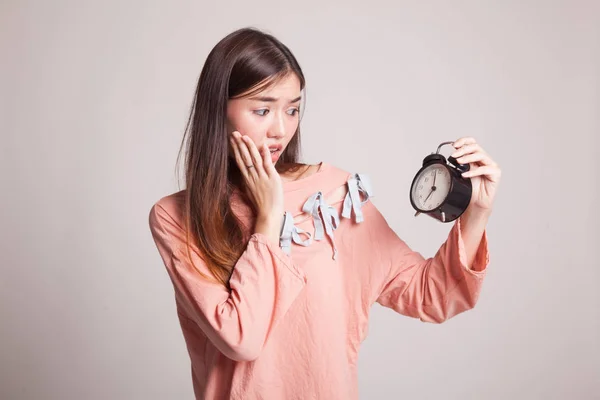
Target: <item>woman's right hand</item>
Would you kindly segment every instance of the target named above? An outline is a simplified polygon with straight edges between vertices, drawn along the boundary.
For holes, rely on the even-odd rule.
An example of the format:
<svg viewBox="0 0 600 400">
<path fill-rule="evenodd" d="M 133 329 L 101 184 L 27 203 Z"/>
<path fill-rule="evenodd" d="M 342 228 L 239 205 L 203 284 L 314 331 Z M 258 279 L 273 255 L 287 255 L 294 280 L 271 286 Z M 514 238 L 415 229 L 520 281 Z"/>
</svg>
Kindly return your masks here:
<svg viewBox="0 0 600 400">
<path fill-rule="evenodd" d="M 272 162 L 270 151 L 264 143 L 260 151 L 251 138 L 245 135 L 241 135 L 238 131 L 233 131 L 230 140 L 237 164 L 244 179 L 245 192 L 252 202 L 257 214 L 255 231 L 264 234 L 273 239 L 275 243 L 279 242 L 280 231 L 284 213 L 284 202 L 282 181 Z"/>
</svg>

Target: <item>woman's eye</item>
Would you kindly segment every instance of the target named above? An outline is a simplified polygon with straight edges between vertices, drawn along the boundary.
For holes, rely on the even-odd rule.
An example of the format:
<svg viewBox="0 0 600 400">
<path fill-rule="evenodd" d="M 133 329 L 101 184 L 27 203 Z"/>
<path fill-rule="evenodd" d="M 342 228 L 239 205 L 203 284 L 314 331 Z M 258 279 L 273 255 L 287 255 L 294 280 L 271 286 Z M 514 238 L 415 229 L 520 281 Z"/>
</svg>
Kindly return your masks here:
<svg viewBox="0 0 600 400">
<path fill-rule="evenodd" d="M 268 114 L 270 110 L 266 109 L 262 109 L 260 110 L 255 110 L 254 113 L 260 116 L 264 116 Z M 288 110 L 288 114 L 294 116 L 299 112 L 299 109 L 297 108 L 293 108 L 295 109 Z"/>
</svg>

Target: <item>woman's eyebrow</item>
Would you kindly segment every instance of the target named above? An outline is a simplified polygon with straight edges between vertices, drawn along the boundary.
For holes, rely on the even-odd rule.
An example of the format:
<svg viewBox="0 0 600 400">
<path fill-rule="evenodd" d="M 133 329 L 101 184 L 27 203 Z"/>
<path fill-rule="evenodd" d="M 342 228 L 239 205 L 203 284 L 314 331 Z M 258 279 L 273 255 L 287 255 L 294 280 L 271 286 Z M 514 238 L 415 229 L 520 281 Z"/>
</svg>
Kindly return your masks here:
<svg viewBox="0 0 600 400">
<path fill-rule="evenodd" d="M 266 102 L 276 102 L 280 99 L 274 97 L 266 96 L 257 96 L 255 97 L 251 97 L 250 100 L 254 100 Z M 291 100 L 289 103 L 294 103 L 301 100 L 302 96 L 298 96 L 297 98 Z"/>
</svg>

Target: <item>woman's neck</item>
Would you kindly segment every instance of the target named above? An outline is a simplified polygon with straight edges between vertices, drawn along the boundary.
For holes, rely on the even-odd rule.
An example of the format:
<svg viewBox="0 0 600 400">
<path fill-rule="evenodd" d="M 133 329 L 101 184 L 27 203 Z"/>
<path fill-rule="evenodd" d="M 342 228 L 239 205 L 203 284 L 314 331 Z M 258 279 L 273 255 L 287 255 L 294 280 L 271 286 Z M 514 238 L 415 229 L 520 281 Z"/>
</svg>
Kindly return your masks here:
<svg viewBox="0 0 600 400">
<path fill-rule="evenodd" d="M 297 180 L 301 178 L 310 176 L 315 173 L 318 169 L 320 165 L 301 164 L 297 164 L 297 165 L 281 173 L 280 174 L 281 178 L 283 182 L 289 182 Z"/>
<path fill-rule="evenodd" d="M 311 165 L 307 164 L 296 163 L 296 164 L 281 166 L 277 169 L 283 182 L 291 182 L 306 177 L 311 176 L 319 170 L 320 164 Z M 243 187 L 243 179 L 237 168 L 230 164 L 232 184 L 238 187 Z"/>
</svg>

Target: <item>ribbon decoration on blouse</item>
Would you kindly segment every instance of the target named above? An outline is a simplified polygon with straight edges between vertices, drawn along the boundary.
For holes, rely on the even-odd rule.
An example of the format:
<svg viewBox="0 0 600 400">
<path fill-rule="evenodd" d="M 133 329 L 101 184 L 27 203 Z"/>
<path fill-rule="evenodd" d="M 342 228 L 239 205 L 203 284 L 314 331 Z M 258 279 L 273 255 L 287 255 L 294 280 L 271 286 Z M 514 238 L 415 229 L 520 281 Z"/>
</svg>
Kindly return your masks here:
<svg viewBox="0 0 600 400">
<path fill-rule="evenodd" d="M 324 238 L 325 232 L 330 239 L 333 247 L 333 258 L 335 261 L 337 254 L 337 250 L 333 235 L 333 231 L 338 228 L 339 222 L 339 218 L 337 210 L 333 207 L 327 204 L 323 196 L 322 192 L 319 191 L 310 197 L 304 204 L 302 209 L 303 211 L 311 214 L 313 218 L 315 229 L 314 239 L 318 241 Z"/>
<path fill-rule="evenodd" d="M 284 215 L 284 219 L 280 236 L 280 247 L 285 253 L 290 254 L 291 252 L 291 245 L 292 241 L 299 245 L 306 246 L 310 245 L 312 241 L 312 237 L 311 233 L 305 231 L 300 228 L 296 227 L 294 223 L 293 217 L 290 213 L 286 211 Z M 305 234 L 308 238 L 306 240 L 302 240 L 300 235 Z"/>
<path fill-rule="evenodd" d="M 362 207 L 369 199 L 373 194 L 372 186 L 368 175 L 364 174 L 355 174 L 347 180 L 348 191 L 345 197 L 343 206 L 342 217 L 351 218 L 351 213 L 354 209 L 355 220 L 358 224 L 364 220 L 362 211 Z M 365 199 L 361 201 L 360 193 L 365 194 Z"/>
</svg>

